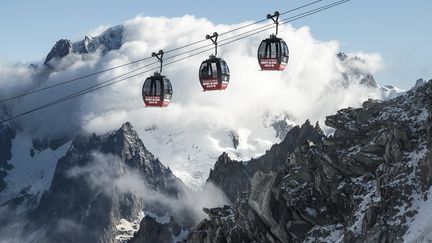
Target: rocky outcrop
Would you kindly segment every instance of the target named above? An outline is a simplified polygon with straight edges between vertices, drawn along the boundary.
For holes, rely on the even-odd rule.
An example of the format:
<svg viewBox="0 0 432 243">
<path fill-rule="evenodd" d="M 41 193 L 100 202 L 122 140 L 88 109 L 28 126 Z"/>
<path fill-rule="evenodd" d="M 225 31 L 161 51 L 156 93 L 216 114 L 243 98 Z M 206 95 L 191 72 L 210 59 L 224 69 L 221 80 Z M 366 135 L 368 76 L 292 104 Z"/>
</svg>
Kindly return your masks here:
<svg viewBox="0 0 432 243">
<path fill-rule="evenodd" d="M 58 162 L 50 188 L 42 197 L 39 205 L 30 215 L 25 229 L 26 233 L 43 232 L 43 237 L 37 242 L 114 242 L 117 232 L 116 225 L 123 219 L 132 223 L 145 208 L 157 208 L 158 205 L 144 204 L 145 198 L 143 192 L 149 190 L 176 198 L 182 182 L 174 176 L 170 169 L 166 167 L 146 149 L 143 143 L 129 123 L 125 123 L 120 129 L 112 133 L 100 136 L 78 137 L 73 140 L 71 147 L 65 156 Z"/>
<path fill-rule="evenodd" d="M 235 202 L 240 196 L 244 191 L 250 190 L 250 183 L 248 174 L 246 166 L 242 162 L 234 161 L 229 158 L 228 154 L 223 153 L 218 159 L 213 169 L 210 170 L 209 177 L 206 181 L 213 183 L 222 189 L 231 201 Z"/>
<path fill-rule="evenodd" d="M 44 64 L 48 64 L 48 62 L 54 59 L 60 59 L 66 56 L 73 51 L 73 46 L 71 41 L 66 39 L 62 39 L 56 42 L 56 43 L 48 54 L 45 60 Z"/>
<path fill-rule="evenodd" d="M 169 222 L 158 222 L 158 220 L 149 216 L 143 218 L 140 224 L 140 229 L 128 243 L 141 243 L 148 242 L 167 243 L 180 242 L 183 238 L 182 234 L 187 233 L 187 229 L 185 229 L 181 226 L 172 218 L 171 218 Z"/>
<path fill-rule="evenodd" d="M 432 113 L 432 80 L 419 87 L 393 99 L 381 102 L 372 100 L 366 101 L 361 108 L 353 108 L 343 109 L 326 119 L 326 125 L 335 129 L 334 134 L 324 138 L 317 128 L 312 128 L 308 122 L 301 127 L 293 128 L 282 143 L 274 146 L 262 157 L 245 162 L 232 161 L 225 155 L 221 156 L 212 171 L 209 180 L 218 185 L 230 196 L 234 203 L 231 207 L 205 210 L 209 217 L 200 224 L 189 236 L 186 242 L 347 242 L 401 242 L 418 210 L 412 203 L 416 200 L 426 200 L 432 179 L 431 151 Z M 236 191 L 232 184 L 240 182 L 240 189 Z"/>
<path fill-rule="evenodd" d="M 258 171 L 266 173 L 278 171 L 282 168 L 287 154 L 291 153 L 297 146 L 308 141 L 312 143 L 320 143 L 324 136 L 322 131 L 318 124 L 314 127 L 307 121 L 304 125 L 291 129 L 282 142 L 273 146 L 262 156 L 260 158 L 254 159 L 246 163 L 231 160 L 225 152 L 220 156 L 215 164 L 214 169 L 211 169 L 207 182 L 211 182 L 220 187 L 226 194 L 232 202 L 236 202 L 244 192 L 250 190 L 252 176 Z"/>
</svg>

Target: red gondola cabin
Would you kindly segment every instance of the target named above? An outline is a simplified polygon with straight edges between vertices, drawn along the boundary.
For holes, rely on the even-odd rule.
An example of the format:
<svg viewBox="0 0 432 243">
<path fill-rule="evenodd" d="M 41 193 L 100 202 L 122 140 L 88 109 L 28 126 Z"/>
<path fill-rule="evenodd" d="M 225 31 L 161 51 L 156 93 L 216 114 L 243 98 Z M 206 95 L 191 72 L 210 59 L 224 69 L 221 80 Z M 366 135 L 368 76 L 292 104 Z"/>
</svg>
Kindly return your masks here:
<svg viewBox="0 0 432 243">
<path fill-rule="evenodd" d="M 199 79 L 202 87 L 204 91 L 219 90 L 225 90 L 228 85 L 230 77 L 229 69 L 226 63 L 223 59 L 215 57 L 216 56 L 212 55 L 207 60 L 203 61 L 200 67 L 199 72 Z"/>
<path fill-rule="evenodd" d="M 282 71 L 286 66 L 288 62 L 289 56 L 289 52 L 287 44 L 282 39 L 275 36 L 276 35 L 271 35 L 270 37 L 262 41 L 259 47 L 258 52 L 258 58 L 259 64 L 262 70 L 265 71 L 271 70 L 276 71 Z"/>
<path fill-rule="evenodd" d="M 142 94 L 144 102 L 147 107 L 167 107 L 171 100 L 173 92 L 171 84 L 168 78 L 159 74 L 160 73 L 155 73 L 154 75 L 147 78 L 144 83 L 142 90 Z"/>
</svg>

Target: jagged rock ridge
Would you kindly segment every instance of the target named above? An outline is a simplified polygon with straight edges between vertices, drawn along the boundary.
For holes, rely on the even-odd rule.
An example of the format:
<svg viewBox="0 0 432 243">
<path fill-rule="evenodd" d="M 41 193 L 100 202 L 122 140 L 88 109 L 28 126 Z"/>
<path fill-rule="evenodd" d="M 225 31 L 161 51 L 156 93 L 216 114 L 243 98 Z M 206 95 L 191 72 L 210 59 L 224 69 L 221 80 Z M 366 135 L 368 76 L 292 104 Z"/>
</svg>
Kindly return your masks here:
<svg viewBox="0 0 432 243">
<path fill-rule="evenodd" d="M 366 86 L 366 87 L 377 88 L 377 84 L 372 74 L 362 69 L 361 66 L 366 61 L 361 58 L 356 56 L 349 56 L 342 52 L 336 54 L 338 59 L 345 69 L 343 73 L 343 77 L 344 81 L 343 83 L 344 87 L 348 87 L 350 84 L 355 83 Z"/>
<path fill-rule="evenodd" d="M 209 179 L 220 185 L 233 201 L 233 206 L 208 210 L 209 219 L 204 220 L 189 236 L 187 242 L 401 242 L 407 234 L 416 232 L 409 223 L 418 216 L 419 205 L 430 197 L 429 190 L 432 183 L 432 137 L 432 80 L 394 99 L 381 102 L 370 100 L 365 102 L 362 108 L 355 109 L 351 108 L 339 110 L 336 115 L 327 117 L 326 125 L 335 128 L 334 134 L 321 140 L 308 137 L 296 144 L 292 150 L 284 153 L 274 149 L 283 145 L 276 145 L 261 158 L 263 161 L 254 172 L 249 169 L 257 161 L 239 162 L 230 160 L 225 154 L 220 157 Z M 426 231 L 422 233 L 423 240 L 429 239 Z M 302 130 L 311 125 L 307 123 L 296 130 Z M 294 128 L 287 136 L 296 137 Z M 234 187 L 233 183 L 237 183 L 239 188 Z"/>
</svg>

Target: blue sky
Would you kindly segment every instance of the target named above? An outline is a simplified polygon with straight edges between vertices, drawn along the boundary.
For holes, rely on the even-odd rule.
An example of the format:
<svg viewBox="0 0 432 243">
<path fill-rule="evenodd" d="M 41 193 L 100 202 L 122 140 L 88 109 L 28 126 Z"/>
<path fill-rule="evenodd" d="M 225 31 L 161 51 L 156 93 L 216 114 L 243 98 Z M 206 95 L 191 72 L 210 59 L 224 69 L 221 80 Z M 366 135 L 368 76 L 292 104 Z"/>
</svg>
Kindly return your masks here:
<svg viewBox="0 0 432 243">
<path fill-rule="evenodd" d="M 232 24 L 247 20 L 258 20 L 264 18 L 266 13 L 276 10 L 283 11 L 313 1 L 297 0 L 259 0 L 237 1 L 220 0 L 216 1 L 178 0 L 160 0 L 156 1 L 138 0 L 103 0 L 88 1 L 80 0 L 70 1 L 46 0 L 42 1 L 30 0 L 0 2 L 0 27 L 2 34 L 0 40 L 0 60 L 11 62 L 27 62 L 43 59 L 57 39 L 64 38 L 75 40 L 82 39 L 85 34 L 101 25 L 114 26 L 139 14 L 150 16 L 162 16 L 173 17 L 188 14 L 207 18 L 216 23 Z M 409 88 L 417 78 L 432 78 L 432 66 L 431 62 L 432 48 L 432 16 L 430 12 L 432 8 L 432 1 L 427 0 L 404 1 L 400 0 L 351 0 L 351 2 L 292 23 L 296 28 L 307 24 L 315 38 L 321 40 L 337 40 L 342 44 L 341 49 L 347 52 L 376 52 L 382 55 L 386 67 L 374 76 L 382 84 L 394 84 L 402 88 Z M 326 0 L 322 2 L 330 4 L 331 0 Z"/>
</svg>

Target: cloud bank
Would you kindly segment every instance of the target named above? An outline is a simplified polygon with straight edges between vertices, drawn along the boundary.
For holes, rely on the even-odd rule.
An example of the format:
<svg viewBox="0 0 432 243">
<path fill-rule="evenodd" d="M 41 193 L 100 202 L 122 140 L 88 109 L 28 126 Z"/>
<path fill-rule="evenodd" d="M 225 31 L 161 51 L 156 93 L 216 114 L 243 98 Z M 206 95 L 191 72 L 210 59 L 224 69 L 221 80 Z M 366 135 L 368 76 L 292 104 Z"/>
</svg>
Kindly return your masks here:
<svg viewBox="0 0 432 243">
<path fill-rule="evenodd" d="M 258 156 L 279 140 L 269 122 L 283 115 L 293 122 L 302 123 L 307 119 L 323 122 L 326 116 L 341 108 L 349 106 L 356 107 L 369 98 L 381 98 L 379 90 L 359 85 L 359 80 L 353 80 L 347 88 L 342 85 L 343 73 L 346 69 L 336 57 L 340 49 L 338 41 L 324 42 L 314 39 L 308 27 L 294 28 L 288 24 L 279 28 L 279 36 L 285 39 L 290 49 L 290 60 L 284 72 L 260 72 L 256 54 L 259 42 L 273 32 L 259 34 L 221 48 L 217 53 L 225 59 L 231 70 L 231 81 L 226 91 L 202 92 L 198 78 L 198 67 L 213 51 L 164 67 L 163 73 L 170 78 L 174 91 L 173 102 L 165 109 L 145 108 L 141 96 L 141 88 L 146 75 L 134 78 L 86 95 L 72 101 L 31 114 L 15 121 L 26 131 L 39 136 L 93 132 L 100 133 L 119 128 L 125 121 L 130 121 L 138 131 L 148 149 L 160 158 L 163 163 L 171 167 L 174 173 L 190 185 L 202 185 L 217 157 L 225 150 L 235 159 L 247 159 Z M 246 24 L 226 25 L 216 25 L 205 19 L 188 16 L 177 18 L 139 16 L 124 23 L 123 44 L 121 48 L 103 55 L 99 53 L 82 55 L 70 54 L 54 65 L 58 71 L 51 73 L 41 70 L 41 63 L 37 69 L 19 65 L 2 65 L 0 72 L 0 93 L 2 97 L 49 85 L 78 76 L 143 58 L 160 49 L 168 50 L 201 39 L 215 31 L 220 33 Z M 9 113 L 16 114 L 52 100 L 134 69 L 143 64 L 137 64 L 105 73 L 95 78 L 86 79 L 35 95 L 26 97 L 8 106 Z M 379 54 L 354 53 L 348 55 L 359 55 L 364 61 L 359 68 L 368 72 L 377 72 L 383 65 Z M 235 150 L 230 136 L 231 132 L 239 136 L 239 146 Z M 231 33 L 220 37 L 220 41 L 235 34 Z M 93 32 L 100 33 L 103 27 L 99 27 Z"/>
<path fill-rule="evenodd" d="M 148 184 L 146 179 L 138 171 L 125 166 L 124 162 L 119 158 L 115 156 L 94 152 L 92 155 L 94 161 L 83 167 L 75 167 L 68 172 L 68 176 L 73 177 L 85 178 L 89 186 L 96 191 L 102 190 L 106 195 L 113 196 L 116 194 L 127 195 L 132 194 L 138 196 L 143 202 L 145 207 L 154 207 L 167 209 L 167 213 L 171 216 L 177 219 L 177 222 L 182 222 L 185 216 L 189 217 L 197 224 L 207 216 L 202 210 L 203 207 L 215 207 L 229 204 L 229 201 L 222 191 L 209 183 L 201 190 L 197 191 L 193 191 L 181 185 L 179 187 L 178 197 L 168 195 L 155 190 Z"/>
</svg>

